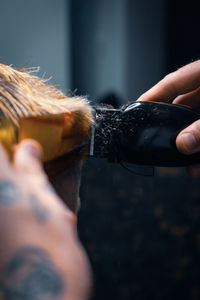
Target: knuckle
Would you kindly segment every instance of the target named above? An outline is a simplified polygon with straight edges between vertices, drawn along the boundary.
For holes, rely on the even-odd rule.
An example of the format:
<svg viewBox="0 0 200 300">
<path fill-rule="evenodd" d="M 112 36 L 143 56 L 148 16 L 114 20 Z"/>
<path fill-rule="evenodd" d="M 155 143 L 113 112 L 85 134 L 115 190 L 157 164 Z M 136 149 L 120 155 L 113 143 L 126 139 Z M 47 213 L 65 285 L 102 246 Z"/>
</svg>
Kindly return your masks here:
<svg viewBox="0 0 200 300">
<path fill-rule="evenodd" d="M 174 72 L 172 72 L 168 74 L 164 77 L 164 81 L 169 82 L 173 81 L 176 76 L 176 71 Z"/>
<path fill-rule="evenodd" d="M 176 78 L 177 77 L 176 72 L 171 72 L 173 73 L 168 73 L 170 74 L 166 75 L 163 81 L 164 87 L 166 87 L 167 88 L 169 93 L 172 94 L 177 94 Z"/>
<path fill-rule="evenodd" d="M 163 94 L 167 95 L 170 98 L 176 96 L 178 94 L 177 87 L 176 76 L 176 72 L 175 72 L 167 74 L 162 80 L 161 80 L 159 84 Z"/>
</svg>

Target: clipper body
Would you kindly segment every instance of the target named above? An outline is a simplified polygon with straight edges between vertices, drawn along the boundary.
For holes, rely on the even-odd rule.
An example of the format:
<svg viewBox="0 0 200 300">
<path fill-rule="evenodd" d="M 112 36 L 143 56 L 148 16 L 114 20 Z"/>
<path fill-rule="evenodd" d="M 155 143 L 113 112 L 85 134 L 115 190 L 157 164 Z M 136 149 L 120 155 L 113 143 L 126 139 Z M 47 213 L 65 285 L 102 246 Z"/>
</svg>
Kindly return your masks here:
<svg viewBox="0 0 200 300">
<path fill-rule="evenodd" d="M 124 106 L 120 109 L 109 109 L 105 107 L 96 108 L 95 117 L 91 138 L 90 152 L 90 156 L 107 158 L 109 161 L 118 162 L 125 162 L 142 165 L 175 167 L 176 166 L 183 166 L 200 163 L 200 153 L 189 155 L 182 154 L 177 150 L 175 141 L 179 132 L 195 121 L 200 119 L 200 114 L 184 106 L 171 104 L 152 102 L 134 102 Z"/>
</svg>

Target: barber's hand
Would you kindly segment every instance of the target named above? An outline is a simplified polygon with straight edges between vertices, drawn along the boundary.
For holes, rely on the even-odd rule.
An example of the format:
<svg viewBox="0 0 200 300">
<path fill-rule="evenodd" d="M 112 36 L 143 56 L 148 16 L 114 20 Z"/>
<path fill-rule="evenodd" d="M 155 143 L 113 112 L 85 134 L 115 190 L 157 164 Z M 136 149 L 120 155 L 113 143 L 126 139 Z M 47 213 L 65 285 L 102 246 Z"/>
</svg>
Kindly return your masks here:
<svg viewBox="0 0 200 300">
<path fill-rule="evenodd" d="M 174 72 L 169 74 L 149 90 L 145 93 L 139 97 L 138 101 L 148 101 L 167 102 L 174 98 L 173 103 L 177 104 L 181 104 L 189 106 L 195 110 L 200 111 L 200 60 L 198 60 L 185 66 Z M 178 150 L 184 154 L 192 154 L 200 151 L 200 119 L 189 126 L 185 129 L 177 136 L 176 143 Z M 198 177 L 200 174 L 200 165 L 187 167 L 188 174 L 192 177 Z"/>
<path fill-rule="evenodd" d="M 49 183 L 46 175 L 43 170 L 42 164 L 40 159 L 41 153 L 39 145 L 35 142 L 31 140 L 26 140 L 16 147 L 13 163 L 11 164 L 2 146 L 0 144 L 0 243 L 1 247 L 0 264 L 0 271 L 1 285 L 0 300 L 10 298 L 14 299 L 17 294 L 17 299 L 57 299 L 62 300 L 66 299 L 83 300 L 88 299 L 90 287 L 90 271 L 87 259 L 78 239 L 76 228 L 76 217 L 71 211 L 57 195 L 52 187 Z M 67 197 L 75 197 L 78 187 L 75 181 L 76 177 L 72 177 L 68 183 L 73 183 Z"/>
</svg>

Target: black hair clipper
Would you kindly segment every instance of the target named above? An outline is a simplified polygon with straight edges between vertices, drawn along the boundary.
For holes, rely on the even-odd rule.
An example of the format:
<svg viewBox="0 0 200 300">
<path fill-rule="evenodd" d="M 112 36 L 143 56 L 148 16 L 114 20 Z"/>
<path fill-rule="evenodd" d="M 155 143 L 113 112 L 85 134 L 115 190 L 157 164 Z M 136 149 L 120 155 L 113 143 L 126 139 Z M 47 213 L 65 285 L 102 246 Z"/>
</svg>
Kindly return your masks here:
<svg viewBox="0 0 200 300">
<path fill-rule="evenodd" d="M 95 108 L 95 117 L 94 124 L 91 129 L 91 139 L 89 152 L 89 156 L 106 158 L 112 162 L 124 162 L 142 165 L 175 167 L 176 166 L 183 166 L 200 163 L 200 153 L 189 155 L 182 154 L 177 150 L 175 142 L 178 133 L 192 123 L 200 118 L 200 114 L 184 106 L 164 103 L 148 102 L 133 102 L 121 107 L 121 109 L 110 109 L 105 106 Z"/>
</svg>

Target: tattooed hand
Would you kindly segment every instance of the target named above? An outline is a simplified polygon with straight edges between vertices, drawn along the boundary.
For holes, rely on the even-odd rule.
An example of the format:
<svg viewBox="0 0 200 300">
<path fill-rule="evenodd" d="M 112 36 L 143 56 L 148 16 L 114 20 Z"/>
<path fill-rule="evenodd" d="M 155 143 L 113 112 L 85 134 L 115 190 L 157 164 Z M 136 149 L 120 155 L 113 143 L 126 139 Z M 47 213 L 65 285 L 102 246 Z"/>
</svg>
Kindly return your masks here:
<svg viewBox="0 0 200 300">
<path fill-rule="evenodd" d="M 0 243 L 1 247 L 0 254 L 0 299 L 19 300 L 38 300 L 69 299 L 71 300 L 88 299 L 90 284 L 90 271 L 86 256 L 78 240 L 76 230 L 76 217 L 68 208 L 56 194 L 48 181 L 43 169 L 40 161 L 41 151 L 37 143 L 28 139 L 22 143 L 16 150 L 13 163 L 11 165 L 2 147 L 0 147 Z M 77 192 L 77 187 L 74 183 L 75 193 Z"/>
</svg>

